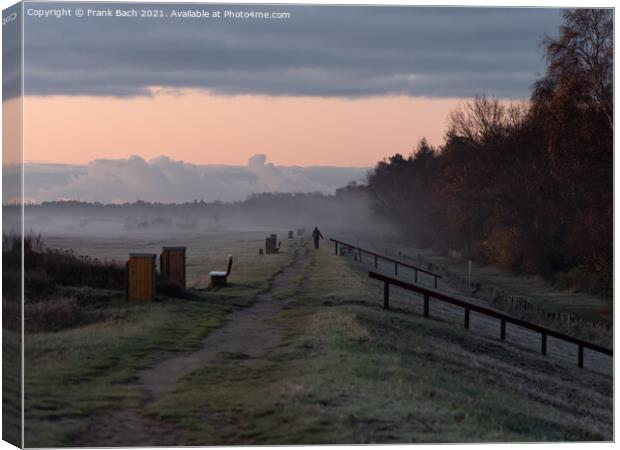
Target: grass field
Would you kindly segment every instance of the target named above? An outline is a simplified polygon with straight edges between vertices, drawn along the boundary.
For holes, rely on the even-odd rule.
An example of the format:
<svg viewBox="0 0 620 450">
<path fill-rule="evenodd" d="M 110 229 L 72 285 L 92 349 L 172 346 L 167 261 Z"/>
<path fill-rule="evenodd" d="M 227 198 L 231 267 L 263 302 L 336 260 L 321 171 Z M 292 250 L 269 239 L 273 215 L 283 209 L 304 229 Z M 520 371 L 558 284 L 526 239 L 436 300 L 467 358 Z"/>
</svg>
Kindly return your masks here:
<svg viewBox="0 0 620 450">
<path fill-rule="evenodd" d="M 262 234 L 244 234 L 232 236 L 221 236 L 216 240 L 188 242 L 188 283 L 206 287 L 208 271 L 224 267 L 229 252 L 236 256 L 229 287 L 215 291 L 195 290 L 196 298 L 190 300 L 166 298 L 147 304 L 127 304 L 122 291 L 106 291 L 83 288 L 68 289 L 68 294 L 77 297 L 91 309 L 100 313 L 101 321 L 54 333 L 31 333 L 26 336 L 25 371 L 26 446 L 70 445 L 73 438 L 83 430 L 89 415 L 102 409 L 130 407 L 140 405 L 147 399 L 145 392 L 133 383 L 137 369 L 148 365 L 166 353 L 192 350 L 199 346 L 202 338 L 211 330 L 221 325 L 226 315 L 251 304 L 256 294 L 268 287 L 270 278 L 290 260 L 291 254 L 286 252 L 259 260 L 258 249 L 263 239 Z M 79 253 L 97 257 L 123 260 L 127 258 L 127 240 L 89 240 L 51 239 L 47 241 L 51 246 L 75 249 Z M 177 243 L 147 241 L 136 243 L 134 239 L 132 251 L 160 251 L 162 245 L 176 245 Z"/>
<path fill-rule="evenodd" d="M 612 440 L 612 378 L 549 358 L 439 320 L 425 319 L 407 309 L 404 300 L 395 295 L 391 311 L 382 310 L 382 287 L 367 278 L 367 272 L 346 259 L 334 257 L 325 244 L 318 252 L 311 249 L 301 265 L 271 290 L 268 301 L 283 303 L 267 321 L 282 332 L 280 342 L 258 357 L 222 352 L 216 359 L 180 379 L 175 390 L 153 399 L 137 382 L 138 370 L 182 352 L 196 352 L 210 332 L 223 325 L 226 315 L 252 306 L 254 299 L 309 243 L 303 241 L 283 242 L 284 252 L 276 256 L 257 256 L 265 234 L 233 233 L 205 241 L 171 242 L 144 241 L 131 250 L 156 251 L 163 245 L 188 245 L 188 284 L 204 288 L 208 271 L 222 266 L 228 253 L 236 255 L 231 287 L 215 291 L 196 288 L 194 300 L 163 298 L 150 304 L 127 305 L 119 292 L 90 292 L 82 289 L 80 295 L 97 297 L 90 307 L 102 309 L 101 321 L 58 332 L 29 334 L 26 339 L 26 446 L 60 446 L 78 443 L 98 416 L 131 411 L 169 431 L 177 444 L 279 444 L 597 440 Z M 91 256 L 126 258 L 126 242 L 51 240 L 51 245 L 72 247 Z"/>
</svg>

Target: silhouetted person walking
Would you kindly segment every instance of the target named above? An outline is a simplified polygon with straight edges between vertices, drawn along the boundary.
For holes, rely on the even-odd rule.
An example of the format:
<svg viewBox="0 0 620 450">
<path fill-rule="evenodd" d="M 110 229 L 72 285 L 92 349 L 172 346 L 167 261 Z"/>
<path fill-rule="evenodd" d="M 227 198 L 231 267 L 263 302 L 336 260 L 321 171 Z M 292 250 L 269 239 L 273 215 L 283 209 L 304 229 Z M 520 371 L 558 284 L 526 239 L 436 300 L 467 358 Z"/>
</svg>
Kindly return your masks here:
<svg viewBox="0 0 620 450">
<path fill-rule="evenodd" d="M 318 249 L 319 247 L 319 238 L 323 239 L 323 236 L 318 228 L 318 227 L 315 226 L 314 231 L 313 229 L 312 236 L 313 236 L 315 249 Z"/>
</svg>

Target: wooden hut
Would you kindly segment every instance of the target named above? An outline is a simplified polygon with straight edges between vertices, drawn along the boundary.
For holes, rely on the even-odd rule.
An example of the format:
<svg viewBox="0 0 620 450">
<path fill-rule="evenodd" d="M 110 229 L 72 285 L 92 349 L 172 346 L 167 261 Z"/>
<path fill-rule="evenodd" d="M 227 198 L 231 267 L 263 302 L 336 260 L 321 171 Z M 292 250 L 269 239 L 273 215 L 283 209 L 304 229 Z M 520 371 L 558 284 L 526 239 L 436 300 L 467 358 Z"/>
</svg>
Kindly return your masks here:
<svg viewBox="0 0 620 450">
<path fill-rule="evenodd" d="M 155 297 L 155 284 L 156 280 L 155 269 L 155 263 L 156 255 L 148 253 L 133 253 L 129 255 L 129 259 L 126 265 L 127 281 L 127 299 L 130 301 L 152 301 Z"/>
<path fill-rule="evenodd" d="M 277 235 L 273 234 L 271 236 L 266 238 L 265 243 L 265 253 L 268 254 L 274 254 L 278 252 L 277 241 Z"/>
<path fill-rule="evenodd" d="M 179 285 L 185 288 L 186 284 L 186 247 L 163 247 L 160 257 L 160 271 L 162 279 Z"/>
</svg>

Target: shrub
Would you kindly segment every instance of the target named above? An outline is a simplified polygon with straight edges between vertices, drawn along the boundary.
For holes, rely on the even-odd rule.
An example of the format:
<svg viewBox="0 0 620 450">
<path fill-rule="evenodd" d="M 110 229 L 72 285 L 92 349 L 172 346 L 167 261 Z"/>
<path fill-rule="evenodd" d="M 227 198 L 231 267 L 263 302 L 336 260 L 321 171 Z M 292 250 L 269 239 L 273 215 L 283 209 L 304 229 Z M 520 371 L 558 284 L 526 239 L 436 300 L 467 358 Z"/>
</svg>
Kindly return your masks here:
<svg viewBox="0 0 620 450">
<path fill-rule="evenodd" d="M 494 227 L 487 235 L 479 247 L 477 252 L 481 253 L 484 260 L 504 269 L 515 269 L 520 261 L 522 254 L 522 238 L 518 230 L 510 227 Z"/>
<path fill-rule="evenodd" d="M 103 261 L 85 256 L 79 256 L 69 250 L 47 248 L 39 235 L 25 236 L 23 244 L 24 256 L 24 280 L 25 296 L 28 301 L 33 301 L 50 297 L 56 292 L 59 286 L 81 286 L 117 290 L 123 290 L 125 286 L 125 270 L 123 266 L 115 262 Z M 18 236 L 4 234 L 3 239 L 3 298 L 20 300 L 21 279 L 20 274 L 21 267 L 22 243 Z"/>
<path fill-rule="evenodd" d="M 66 328 L 78 325 L 81 320 L 81 310 L 78 305 L 76 300 L 72 298 L 62 298 L 33 302 L 29 302 L 25 304 L 25 309 L 24 313 L 25 319 L 25 332 L 31 332 L 56 331 Z"/>
<path fill-rule="evenodd" d="M 123 266 L 114 262 L 104 261 L 86 256 L 78 256 L 71 250 L 47 248 L 39 235 L 29 235 L 24 238 L 24 280 L 26 297 L 31 300 L 50 297 L 58 286 L 86 286 L 94 288 L 102 288 L 120 290 L 125 288 L 125 270 Z M 3 239 L 3 265 L 5 269 L 3 276 L 5 290 L 4 297 L 11 296 L 19 296 L 20 283 L 19 274 L 21 266 L 21 239 L 17 236 L 4 234 Z"/>
</svg>

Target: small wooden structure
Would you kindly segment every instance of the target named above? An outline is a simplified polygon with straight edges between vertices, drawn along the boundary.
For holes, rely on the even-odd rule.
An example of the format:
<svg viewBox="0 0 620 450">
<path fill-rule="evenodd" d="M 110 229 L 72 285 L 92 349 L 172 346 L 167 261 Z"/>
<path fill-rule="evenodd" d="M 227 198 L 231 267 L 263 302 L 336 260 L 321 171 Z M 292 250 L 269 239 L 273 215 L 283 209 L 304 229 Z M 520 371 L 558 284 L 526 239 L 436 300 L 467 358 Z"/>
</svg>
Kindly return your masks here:
<svg viewBox="0 0 620 450">
<path fill-rule="evenodd" d="M 163 247 L 160 257 L 160 271 L 162 279 L 177 284 L 182 287 L 186 287 L 186 247 Z"/>
<path fill-rule="evenodd" d="M 277 245 L 277 236 L 276 234 L 272 234 L 271 236 L 266 238 L 265 245 L 265 253 L 268 254 L 274 254 L 278 253 L 279 249 Z"/>
<path fill-rule="evenodd" d="M 288 234 L 288 238 L 289 240 L 293 240 L 294 238 L 294 232 L 293 230 L 289 230 Z"/>
<path fill-rule="evenodd" d="M 230 275 L 232 267 L 233 259 L 232 255 L 228 256 L 227 271 L 210 271 L 211 282 L 211 286 L 215 287 L 219 286 L 223 286 L 227 285 L 227 277 Z"/>
<path fill-rule="evenodd" d="M 127 301 L 152 301 L 155 297 L 155 284 L 156 280 L 155 269 L 155 263 L 156 255 L 148 253 L 131 253 L 126 264 L 127 284 Z"/>
</svg>

